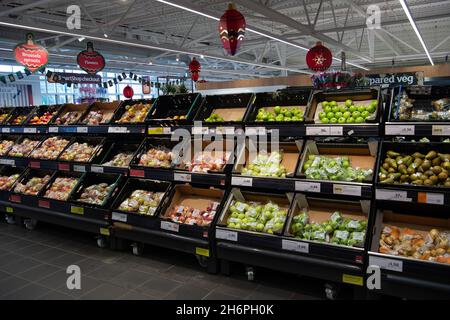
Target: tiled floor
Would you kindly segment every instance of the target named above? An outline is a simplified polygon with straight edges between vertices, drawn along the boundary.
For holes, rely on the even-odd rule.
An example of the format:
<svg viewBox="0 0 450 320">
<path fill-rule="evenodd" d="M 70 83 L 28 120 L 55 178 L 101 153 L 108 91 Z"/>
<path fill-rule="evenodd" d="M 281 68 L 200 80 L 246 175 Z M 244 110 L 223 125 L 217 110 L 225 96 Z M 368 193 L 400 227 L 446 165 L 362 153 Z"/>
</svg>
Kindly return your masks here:
<svg viewBox="0 0 450 320">
<path fill-rule="evenodd" d="M 33 231 L 28 231 L 23 228 L 0 222 L 0 300 L 7 299 L 176 299 L 263 299 L 267 300 L 282 299 L 323 299 L 323 282 L 265 270 L 256 269 L 256 280 L 250 283 L 244 275 L 243 266 L 237 266 L 232 276 L 214 275 L 207 274 L 198 264 L 194 256 L 154 247 L 146 248 L 144 255 L 139 257 L 133 256 L 130 251 L 122 252 L 96 248 L 95 238 L 91 235 L 59 227 L 41 224 Z M 68 290 L 66 283 L 67 279 L 66 268 L 73 263 L 81 268 L 81 290 Z"/>
</svg>

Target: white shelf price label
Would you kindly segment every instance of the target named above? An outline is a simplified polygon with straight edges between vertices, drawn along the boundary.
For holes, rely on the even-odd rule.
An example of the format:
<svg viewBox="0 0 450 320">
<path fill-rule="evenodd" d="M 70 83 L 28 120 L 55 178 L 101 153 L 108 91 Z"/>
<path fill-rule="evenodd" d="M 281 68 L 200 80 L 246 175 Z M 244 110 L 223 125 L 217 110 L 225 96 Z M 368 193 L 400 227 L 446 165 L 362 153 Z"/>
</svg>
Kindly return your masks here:
<svg viewBox="0 0 450 320">
<path fill-rule="evenodd" d="M 91 166 L 91 170 L 89 171 L 97 173 L 102 173 L 104 172 L 104 168 L 99 166 Z"/>
<path fill-rule="evenodd" d="M 216 133 L 219 134 L 226 134 L 230 135 L 235 133 L 235 128 L 233 127 L 217 127 L 216 129 Z"/>
<path fill-rule="evenodd" d="M 179 232 L 179 224 L 174 223 L 166 221 L 161 221 L 161 223 L 160 228 L 164 230 L 175 232 Z"/>
<path fill-rule="evenodd" d="M 246 135 L 265 135 L 266 133 L 266 128 L 262 127 L 248 127 L 250 128 L 246 128 Z"/>
<path fill-rule="evenodd" d="M 376 189 L 376 199 L 379 200 L 388 200 L 395 201 L 410 202 L 413 200 L 407 196 L 407 191 L 392 190 L 382 189 Z"/>
<path fill-rule="evenodd" d="M 86 127 L 77 127 L 76 129 L 77 133 L 88 133 L 88 128 Z"/>
<path fill-rule="evenodd" d="M 181 173 L 174 173 L 174 181 L 187 182 L 191 182 L 192 178 L 191 174 Z"/>
<path fill-rule="evenodd" d="M 389 259 L 380 257 L 370 256 L 369 257 L 369 266 L 378 266 L 382 269 L 388 270 L 392 271 L 403 272 L 403 262 L 399 260 Z"/>
<path fill-rule="evenodd" d="M 37 129 L 35 128 L 24 128 L 24 133 L 36 133 L 37 131 Z"/>
<path fill-rule="evenodd" d="M 59 132 L 59 128 L 57 127 L 49 127 L 49 128 L 48 132 L 51 133 L 57 133 Z"/>
<path fill-rule="evenodd" d="M 283 238 L 282 243 L 282 249 L 285 250 L 303 253 L 309 253 L 309 243 L 301 242 L 297 241 L 285 240 Z"/>
<path fill-rule="evenodd" d="M 386 135 L 395 135 L 399 136 L 408 135 L 414 135 L 415 133 L 415 126 L 413 125 L 386 125 L 385 130 Z"/>
<path fill-rule="evenodd" d="M 362 190 L 361 186 L 345 185 L 338 184 L 334 184 L 333 187 L 333 193 L 336 194 L 341 194 L 355 196 L 361 196 L 362 192 Z"/>
<path fill-rule="evenodd" d="M 128 128 L 126 127 L 109 127 L 108 129 L 108 133 L 128 133 Z"/>
<path fill-rule="evenodd" d="M 74 171 L 79 172 L 86 172 L 86 167 L 81 165 L 74 165 L 73 168 Z"/>
<path fill-rule="evenodd" d="M 330 135 L 331 130 L 330 127 L 307 127 L 306 130 L 306 135 L 311 136 L 326 136 Z"/>
<path fill-rule="evenodd" d="M 432 128 L 432 135 L 437 136 L 450 136 L 450 126 L 440 125 L 433 125 Z"/>
<path fill-rule="evenodd" d="M 234 231 L 224 230 L 220 229 L 216 229 L 216 238 L 230 241 L 234 241 L 237 242 L 238 240 L 238 233 Z"/>
<path fill-rule="evenodd" d="M 239 186 L 247 186 L 251 187 L 253 183 L 253 179 L 249 177 L 232 177 L 232 185 Z"/>
<path fill-rule="evenodd" d="M 5 159 L 0 159 L 0 164 L 8 165 L 12 166 L 15 166 L 15 160 Z"/>
<path fill-rule="evenodd" d="M 312 192 L 316 192 L 320 193 L 321 191 L 321 184 L 319 183 L 308 182 L 300 181 L 296 181 L 295 184 L 295 190 L 297 191 Z"/>
<path fill-rule="evenodd" d="M 339 126 L 331 126 L 330 129 L 330 135 L 335 136 L 343 136 L 343 127 Z"/>
<path fill-rule="evenodd" d="M 202 127 L 194 126 L 192 129 L 192 133 L 196 135 L 205 135 L 209 134 L 209 128 L 207 127 Z"/>
<path fill-rule="evenodd" d="M 418 201 L 419 203 L 423 203 L 439 205 L 444 205 L 444 194 L 436 193 L 427 193 L 419 192 L 418 195 Z"/>
<path fill-rule="evenodd" d="M 126 223 L 127 221 L 127 215 L 125 214 L 120 213 L 116 212 L 113 212 L 112 215 L 112 220 L 117 221 L 123 222 Z"/>
<path fill-rule="evenodd" d="M 2 130 L 2 133 L 10 133 L 10 128 L 2 128 L 1 132 Z"/>
</svg>

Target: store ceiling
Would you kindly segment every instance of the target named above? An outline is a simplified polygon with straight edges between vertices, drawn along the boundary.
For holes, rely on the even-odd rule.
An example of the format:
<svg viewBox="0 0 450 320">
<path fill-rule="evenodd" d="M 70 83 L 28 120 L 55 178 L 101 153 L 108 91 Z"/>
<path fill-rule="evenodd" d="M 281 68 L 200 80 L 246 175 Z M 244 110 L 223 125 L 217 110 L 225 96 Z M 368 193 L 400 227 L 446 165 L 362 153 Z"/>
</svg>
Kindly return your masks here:
<svg viewBox="0 0 450 320">
<path fill-rule="evenodd" d="M 357 0 L 236 0 L 237 7 L 246 18 L 248 26 L 252 31 L 247 31 L 244 43 L 235 58 L 228 56 L 223 49 L 218 36 L 218 23 L 214 18 L 220 17 L 226 9 L 228 1 L 208 0 L 88 0 L 21 0 L 9 1 L 0 1 L 0 59 L 11 59 L 10 49 L 25 36 L 27 27 L 34 27 L 35 37 L 43 42 L 50 51 L 53 64 L 62 66 L 75 65 L 75 56 L 86 44 L 86 40 L 78 41 L 81 35 L 94 38 L 95 47 L 106 56 L 109 68 L 121 70 L 144 70 L 178 74 L 186 72 L 188 63 L 193 55 L 205 55 L 201 60 L 204 75 L 208 80 L 275 76 L 279 75 L 309 73 L 305 64 L 306 49 L 311 47 L 320 39 L 330 48 L 337 58 L 343 49 L 353 71 L 378 67 L 396 65 L 425 65 L 430 63 L 420 42 L 398 0 L 373 1 Z M 407 2 L 434 63 L 442 63 L 450 50 L 450 0 L 411 1 Z M 375 4 L 381 9 L 381 28 L 373 32 L 367 30 L 365 13 L 370 4 Z M 74 4 L 81 7 L 81 30 L 67 30 L 67 6 Z M 339 68 L 340 62 L 336 60 L 334 66 Z"/>
</svg>

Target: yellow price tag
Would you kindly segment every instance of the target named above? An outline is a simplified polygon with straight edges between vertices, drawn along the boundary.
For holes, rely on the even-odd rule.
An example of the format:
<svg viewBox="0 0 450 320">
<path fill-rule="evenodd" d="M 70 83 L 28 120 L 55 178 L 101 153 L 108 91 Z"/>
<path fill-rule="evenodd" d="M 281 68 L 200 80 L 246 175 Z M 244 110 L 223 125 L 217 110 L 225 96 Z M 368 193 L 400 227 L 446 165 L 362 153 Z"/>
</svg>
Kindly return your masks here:
<svg viewBox="0 0 450 320">
<path fill-rule="evenodd" d="M 100 234 L 106 236 L 110 236 L 110 230 L 107 228 L 100 228 Z"/>
<path fill-rule="evenodd" d="M 343 283 L 345 283 L 359 286 L 363 286 L 363 277 L 359 276 L 350 275 L 346 274 L 343 274 L 343 280 L 342 278 Z"/>
<path fill-rule="evenodd" d="M 14 211 L 12 207 L 6 207 L 6 212 L 9 213 L 13 213 Z"/>
<path fill-rule="evenodd" d="M 82 207 L 71 206 L 71 213 L 77 214 L 80 215 L 84 215 L 84 208 Z"/>
<path fill-rule="evenodd" d="M 209 249 L 207 249 L 196 247 L 196 254 L 199 255 L 207 257 L 209 257 Z"/>
<path fill-rule="evenodd" d="M 156 128 L 148 128 L 148 134 L 151 135 L 163 134 L 163 129 L 162 127 L 158 127 Z"/>
</svg>

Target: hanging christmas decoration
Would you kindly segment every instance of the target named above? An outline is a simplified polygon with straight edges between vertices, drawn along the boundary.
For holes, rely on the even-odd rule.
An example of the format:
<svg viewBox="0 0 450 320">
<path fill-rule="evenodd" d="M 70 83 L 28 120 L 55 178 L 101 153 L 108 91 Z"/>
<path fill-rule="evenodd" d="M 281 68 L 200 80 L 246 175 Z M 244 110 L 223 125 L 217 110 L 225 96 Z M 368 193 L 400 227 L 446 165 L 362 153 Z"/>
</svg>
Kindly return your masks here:
<svg viewBox="0 0 450 320">
<path fill-rule="evenodd" d="M 123 95 L 128 99 L 132 99 L 133 95 L 134 95 L 134 91 L 131 86 L 127 85 L 124 89 L 123 91 Z"/>
<path fill-rule="evenodd" d="M 14 48 L 14 55 L 17 62 L 23 65 L 27 69 L 33 73 L 45 67 L 48 62 L 48 54 L 47 50 L 43 47 L 33 42 L 33 34 L 29 32 L 26 36 L 27 42 L 19 44 Z"/>
<path fill-rule="evenodd" d="M 195 57 L 194 57 L 190 63 L 189 66 L 189 70 L 191 74 L 191 79 L 195 82 L 197 82 L 199 78 L 199 74 L 201 71 L 201 65 Z"/>
<path fill-rule="evenodd" d="M 86 72 L 93 75 L 97 73 L 102 70 L 105 66 L 105 60 L 103 56 L 98 52 L 94 50 L 92 42 L 87 42 L 87 49 L 79 53 L 77 57 L 77 63 L 80 67 L 82 69 Z"/>
<path fill-rule="evenodd" d="M 246 22 L 244 17 L 236 8 L 234 4 L 230 3 L 227 11 L 223 15 L 220 20 L 219 25 L 219 34 L 222 44 L 224 48 L 230 55 L 234 56 L 239 49 L 241 43 L 244 39 L 246 26 Z"/>
<path fill-rule="evenodd" d="M 332 60 L 332 54 L 330 50 L 324 46 L 323 46 L 321 42 L 317 42 L 315 46 L 309 50 L 306 56 L 306 62 L 308 66 L 311 70 L 318 71 L 322 71 L 326 70 L 331 66 Z"/>
</svg>

